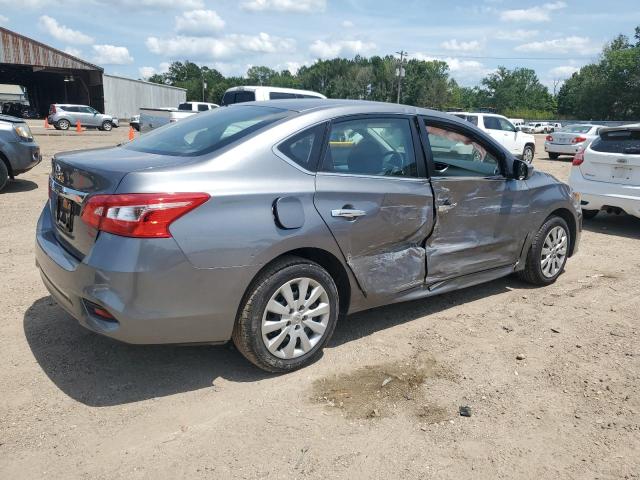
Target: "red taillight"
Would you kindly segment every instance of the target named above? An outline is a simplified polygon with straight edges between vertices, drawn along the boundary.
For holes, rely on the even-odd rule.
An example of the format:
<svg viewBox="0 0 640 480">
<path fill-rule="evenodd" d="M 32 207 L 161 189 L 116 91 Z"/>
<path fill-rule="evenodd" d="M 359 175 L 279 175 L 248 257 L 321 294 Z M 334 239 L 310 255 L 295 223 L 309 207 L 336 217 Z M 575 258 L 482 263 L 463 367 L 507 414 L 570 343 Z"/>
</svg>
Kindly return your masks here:
<svg viewBox="0 0 640 480">
<path fill-rule="evenodd" d="M 573 144 L 582 143 L 586 141 L 587 139 L 584 137 L 579 137 L 581 136 L 573 138 L 572 142 Z"/>
<path fill-rule="evenodd" d="M 204 203 L 211 197 L 205 193 L 156 193 L 154 194 L 130 194 L 96 195 L 90 198 L 83 207 L 81 217 L 86 224 L 98 230 L 122 236 L 144 238 L 170 238 L 169 225 L 180 217 Z"/>
<path fill-rule="evenodd" d="M 547 135 L 546 137 L 546 141 L 551 142 L 553 141 L 553 136 L 551 135 Z"/>
<path fill-rule="evenodd" d="M 580 150 L 580 151 L 576 153 L 573 159 L 572 164 L 574 166 L 580 166 L 584 161 L 584 150 Z"/>
</svg>

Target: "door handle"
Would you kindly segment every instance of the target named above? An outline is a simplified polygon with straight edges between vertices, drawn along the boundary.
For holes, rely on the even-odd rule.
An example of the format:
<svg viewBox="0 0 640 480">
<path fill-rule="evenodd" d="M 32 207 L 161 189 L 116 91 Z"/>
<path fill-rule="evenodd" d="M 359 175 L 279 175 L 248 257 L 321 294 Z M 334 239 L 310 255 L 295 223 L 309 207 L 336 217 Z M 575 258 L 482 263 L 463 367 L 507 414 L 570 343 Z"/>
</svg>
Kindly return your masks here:
<svg viewBox="0 0 640 480">
<path fill-rule="evenodd" d="M 355 219 L 362 216 L 366 215 L 366 212 L 362 210 L 352 209 L 335 209 L 331 211 L 332 217 L 341 217 L 351 219 Z"/>
</svg>

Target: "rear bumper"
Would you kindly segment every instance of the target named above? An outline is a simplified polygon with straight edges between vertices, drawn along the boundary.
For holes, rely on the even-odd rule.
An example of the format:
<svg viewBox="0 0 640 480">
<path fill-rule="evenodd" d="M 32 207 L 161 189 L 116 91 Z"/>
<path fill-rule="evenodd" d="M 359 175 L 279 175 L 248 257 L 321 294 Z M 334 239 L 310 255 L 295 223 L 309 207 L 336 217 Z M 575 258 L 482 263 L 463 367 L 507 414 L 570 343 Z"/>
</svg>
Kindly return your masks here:
<svg viewBox="0 0 640 480">
<path fill-rule="evenodd" d="M 41 162 L 42 158 L 39 146 L 34 142 L 11 142 L 6 144 L 3 152 L 10 162 L 13 174 L 18 175 L 27 172 L 36 166 Z"/>
<path fill-rule="evenodd" d="M 545 142 L 545 151 L 549 153 L 563 154 L 568 155 L 574 155 L 584 147 L 584 143 L 574 144 L 554 144 L 549 142 Z"/>
<path fill-rule="evenodd" d="M 255 273 L 252 267 L 197 269 L 189 262 L 173 239 L 133 239 L 101 233 L 90 254 L 80 262 L 61 246 L 56 237 L 49 208 L 45 207 L 38 222 L 36 237 L 36 262 L 45 285 L 56 301 L 82 325 L 95 332 L 124 342 L 136 344 L 191 343 L 223 343 L 230 339 L 238 307 L 245 289 Z M 86 300 L 102 307 L 115 317 L 116 322 L 97 316 L 86 307 Z"/>
<path fill-rule="evenodd" d="M 569 179 L 569 183 L 573 189 L 581 194 L 582 200 L 582 208 L 586 210 L 599 210 L 605 207 L 617 207 L 623 210 L 628 214 L 640 218 L 640 186 L 626 185 L 597 181 L 585 179 L 578 167 L 572 167 Z"/>
</svg>

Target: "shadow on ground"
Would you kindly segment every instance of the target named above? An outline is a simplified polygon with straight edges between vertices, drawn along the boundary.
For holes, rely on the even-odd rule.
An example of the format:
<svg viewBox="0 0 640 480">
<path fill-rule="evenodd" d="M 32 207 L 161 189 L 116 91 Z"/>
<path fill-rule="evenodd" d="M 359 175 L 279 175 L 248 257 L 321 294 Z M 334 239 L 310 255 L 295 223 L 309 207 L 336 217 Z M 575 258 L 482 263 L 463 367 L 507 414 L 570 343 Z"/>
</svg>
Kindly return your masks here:
<svg viewBox="0 0 640 480">
<path fill-rule="evenodd" d="M 0 194 L 4 194 L 24 192 L 30 191 L 34 190 L 38 188 L 38 184 L 30 180 L 16 179 L 8 182 L 4 189 L 0 190 Z"/>
<path fill-rule="evenodd" d="M 640 239 L 640 219 L 633 216 L 624 214 L 618 215 L 601 212 L 593 219 L 587 220 L 583 220 L 583 229 L 592 232 L 596 233 L 626 237 L 632 239 Z"/>
<path fill-rule="evenodd" d="M 55 385 L 72 398 L 89 406 L 112 406 L 211 387 L 219 377 L 236 382 L 251 382 L 271 377 L 248 362 L 229 344 L 225 346 L 145 346 L 127 345 L 93 333 L 82 327 L 49 297 L 43 297 L 35 302 L 24 315 L 24 331 L 32 352 L 42 369 Z M 329 347 L 341 345 L 375 332 L 481 298 L 504 292 L 511 288 L 527 288 L 527 285 L 510 276 L 509 278 L 432 298 L 392 305 L 352 315 L 339 322 Z"/>
</svg>

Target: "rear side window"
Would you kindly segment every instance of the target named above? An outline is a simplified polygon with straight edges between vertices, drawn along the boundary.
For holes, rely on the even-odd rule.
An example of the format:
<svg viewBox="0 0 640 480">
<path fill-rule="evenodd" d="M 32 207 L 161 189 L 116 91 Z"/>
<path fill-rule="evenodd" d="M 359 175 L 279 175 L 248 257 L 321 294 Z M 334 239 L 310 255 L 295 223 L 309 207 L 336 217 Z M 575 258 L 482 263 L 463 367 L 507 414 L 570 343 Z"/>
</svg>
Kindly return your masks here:
<svg viewBox="0 0 640 480">
<path fill-rule="evenodd" d="M 591 145 L 591 149 L 598 152 L 619 154 L 640 155 L 640 131 L 636 130 L 625 130 L 621 131 L 614 131 L 602 133 Z"/>
<path fill-rule="evenodd" d="M 192 111 L 192 107 L 190 103 L 182 103 L 178 105 L 178 110 L 183 111 Z"/>
<path fill-rule="evenodd" d="M 215 109 L 205 115 L 194 115 L 186 119 L 149 132 L 123 147 L 132 150 L 162 155 L 183 156 L 196 156 L 209 153 L 248 136 L 252 133 L 285 118 L 292 113 L 286 110 L 272 107 L 245 106 L 239 107 Z"/>
<path fill-rule="evenodd" d="M 315 171 L 317 164 L 317 160 L 320 154 L 322 146 L 322 142 L 326 127 L 325 123 L 306 130 L 286 140 L 278 146 L 278 150 L 303 168 L 310 171 Z"/>
<path fill-rule="evenodd" d="M 269 95 L 270 100 L 285 99 L 293 99 L 297 97 L 298 96 L 292 93 L 276 92 L 270 92 Z"/>
<path fill-rule="evenodd" d="M 223 102 L 222 100 L 223 105 L 229 105 L 233 104 L 246 102 L 255 101 L 255 92 L 249 91 L 235 91 L 231 92 L 227 92 L 223 97 Z"/>
</svg>

